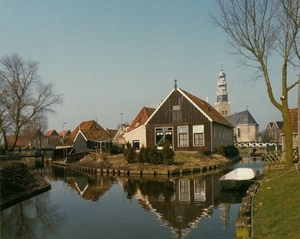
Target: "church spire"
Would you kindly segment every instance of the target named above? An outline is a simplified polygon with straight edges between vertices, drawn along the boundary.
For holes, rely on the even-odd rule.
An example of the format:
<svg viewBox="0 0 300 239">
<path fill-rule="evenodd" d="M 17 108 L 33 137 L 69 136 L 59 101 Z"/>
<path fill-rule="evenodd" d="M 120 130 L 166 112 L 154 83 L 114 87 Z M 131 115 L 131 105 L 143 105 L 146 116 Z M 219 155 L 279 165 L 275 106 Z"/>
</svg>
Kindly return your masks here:
<svg viewBox="0 0 300 239">
<path fill-rule="evenodd" d="M 224 116 L 226 116 L 230 114 L 230 104 L 228 101 L 227 83 L 226 79 L 226 75 L 223 70 L 223 65 L 221 62 L 221 70 L 218 75 L 218 79 L 217 86 L 218 84 L 217 97 L 217 101 L 215 104 L 215 109 Z"/>
<path fill-rule="evenodd" d="M 219 74 L 218 85 L 217 98 L 217 102 L 228 102 L 227 84 L 226 79 L 226 74 L 224 73 L 222 63 L 221 65 L 221 72 Z"/>
</svg>

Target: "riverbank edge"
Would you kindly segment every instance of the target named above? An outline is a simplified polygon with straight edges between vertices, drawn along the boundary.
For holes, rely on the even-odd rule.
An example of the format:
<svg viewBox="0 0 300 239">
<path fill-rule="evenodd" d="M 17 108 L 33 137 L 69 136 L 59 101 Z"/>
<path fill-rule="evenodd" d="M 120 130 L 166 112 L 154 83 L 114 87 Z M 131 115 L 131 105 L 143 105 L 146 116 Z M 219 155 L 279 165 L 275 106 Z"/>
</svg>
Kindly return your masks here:
<svg viewBox="0 0 300 239">
<path fill-rule="evenodd" d="M 225 162 L 217 162 L 210 165 L 203 166 L 199 167 L 188 167 L 178 168 L 171 170 L 166 169 L 162 170 L 156 170 L 150 169 L 146 166 L 139 170 L 129 168 L 125 169 L 114 168 L 108 167 L 95 167 L 91 166 L 91 167 L 77 165 L 73 163 L 67 163 L 59 161 L 53 161 L 52 164 L 65 167 L 69 169 L 88 174 L 104 175 L 129 176 L 154 176 L 158 175 L 167 176 L 185 175 L 191 174 L 202 173 L 218 169 L 235 163 L 241 160 L 241 157 L 232 158 Z"/>
<path fill-rule="evenodd" d="M 31 198 L 47 191 L 51 189 L 51 184 L 50 184 L 43 178 L 35 172 L 33 172 L 33 175 L 37 182 L 39 186 L 38 186 L 26 191 L 14 194 L 3 200 L 1 199 L 0 207 L 0 211 L 2 211 L 14 205 Z"/>
</svg>

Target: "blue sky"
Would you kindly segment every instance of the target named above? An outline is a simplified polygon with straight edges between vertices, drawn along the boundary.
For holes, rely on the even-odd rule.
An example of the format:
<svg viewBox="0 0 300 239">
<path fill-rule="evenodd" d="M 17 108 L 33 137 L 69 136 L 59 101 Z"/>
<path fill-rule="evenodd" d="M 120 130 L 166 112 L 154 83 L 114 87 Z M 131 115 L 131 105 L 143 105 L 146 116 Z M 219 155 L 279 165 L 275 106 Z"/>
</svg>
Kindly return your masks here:
<svg viewBox="0 0 300 239">
<path fill-rule="evenodd" d="M 26 60 L 30 59 L 39 62 L 39 74 L 44 82 L 54 82 L 56 93 L 64 95 L 64 105 L 55 107 L 56 114 L 49 115 L 48 128 L 61 131 L 65 122 L 64 128 L 72 131 L 83 121 L 96 119 L 102 127 L 115 128 L 122 122 L 131 122 L 143 106 L 156 108 L 159 101 L 168 95 L 174 86 L 175 78 L 179 87 L 209 102 L 213 105 L 216 101 L 217 82 L 222 63 L 227 80 L 231 113 L 238 112 L 248 109 L 259 125 L 260 131 L 264 130 L 268 121 L 281 120 L 280 112 L 272 106 L 267 96 L 265 82 L 250 80 L 254 69 L 240 66 L 238 57 L 228 53 L 229 47 L 226 36 L 221 29 L 213 25 L 208 12 L 215 12 L 215 2 L 210 0 L 179 1 L 149 0 L 74 1 L 46 0 L 27 1 L 1 0 L 0 5 L 0 33 L 1 57 L 16 53 Z M 278 98 L 281 94 L 280 64 L 276 63 L 271 68 L 271 77 L 276 83 L 273 88 Z M 290 92 L 290 108 L 297 107 L 297 87 Z M 298 75 L 293 70 L 290 76 L 290 82 L 294 82 Z"/>
</svg>

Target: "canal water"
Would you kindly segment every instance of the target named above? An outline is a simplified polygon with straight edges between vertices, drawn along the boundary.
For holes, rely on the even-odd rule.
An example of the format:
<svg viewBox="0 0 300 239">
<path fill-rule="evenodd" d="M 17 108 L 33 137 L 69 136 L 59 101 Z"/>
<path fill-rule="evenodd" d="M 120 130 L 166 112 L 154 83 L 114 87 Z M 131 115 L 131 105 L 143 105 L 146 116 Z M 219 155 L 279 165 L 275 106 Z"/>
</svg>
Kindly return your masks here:
<svg viewBox="0 0 300 239">
<path fill-rule="evenodd" d="M 244 192 L 223 192 L 219 186 L 219 177 L 231 169 L 238 167 L 248 167 L 262 170 L 262 161 L 245 160 L 221 170 L 202 174 L 181 176 L 171 178 L 163 177 L 130 177 L 86 175 L 49 164 L 42 169 L 36 168 L 37 172 L 51 184 L 52 189 L 42 194 L 11 207 L 1 212 L 1 238 L 42 238 L 69 239 L 106 238 L 111 239 L 118 238 L 147 238 L 152 239 L 164 238 L 231 239 L 235 238 L 235 222 Z"/>
</svg>

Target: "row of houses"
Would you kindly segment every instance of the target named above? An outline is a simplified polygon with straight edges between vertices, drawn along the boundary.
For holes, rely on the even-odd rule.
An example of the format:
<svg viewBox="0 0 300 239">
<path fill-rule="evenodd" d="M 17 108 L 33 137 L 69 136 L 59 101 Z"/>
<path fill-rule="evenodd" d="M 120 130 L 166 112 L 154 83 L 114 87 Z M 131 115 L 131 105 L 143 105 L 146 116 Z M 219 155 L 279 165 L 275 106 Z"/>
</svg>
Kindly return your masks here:
<svg viewBox="0 0 300 239">
<path fill-rule="evenodd" d="M 54 148 L 62 142 L 63 138 L 64 138 L 68 137 L 71 132 L 69 131 L 71 130 L 64 130 L 60 132 L 58 132 L 55 130 L 50 130 L 45 133 L 45 134 L 40 131 L 42 130 L 34 130 L 30 133 L 25 135 L 26 134 L 19 135 L 16 144 L 15 148 L 20 149 L 29 149 L 50 148 Z M 14 135 L 8 135 L 6 136 L 7 142 L 9 147 L 12 147 L 15 137 Z"/>
<path fill-rule="evenodd" d="M 41 132 L 35 132 L 34 136 L 29 139 L 20 136 L 16 147 L 45 148 L 69 148 L 68 152 L 78 153 L 96 149 L 103 150 L 113 144 L 123 148 L 126 142 L 131 143 L 136 150 L 140 149 L 141 147 L 156 146 L 159 150 L 167 139 L 174 151 L 215 152 L 219 146 L 227 146 L 232 145 L 236 142 L 251 142 L 261 140 L 258 129 L 258 125 L 248 110 L 230 115 L 227 114 L 231 108 L 227 106 L 226 111 L 219 112 L 221 107 L 212 107 L 209 103 L 178 87 L 175 80 L 174 87 L 156 108 L 143 107 L 132 121 L 130 125 L 121 125 L 119 129 L 114 130 L 101 127 L 95 120 L 83 121 L 73 131 L 67 130 L 58 133 L 54 130 L 50 130 L 43 135 Z M 266 132 L 278 143 L 282 138 L 282 123 L 277 121 L 272 123 L 267 123 Z M 297 113 L 291 113 L 292 121 L 297 123 Z M 222 112 L 227 112 L 223 116 Z M 224 73 L 219 75 L 224 76 Z"/>
<path fill-rule="evenodd" d="M 74 148 L 74 152 L 78 153 L 90 150 L 98 149 L 103 150 L 112 143 L 121 147 L 127 142 L 131 143 L 136 150 L 142 147 L 156 146 L 159 150 L 167 139 L 174 151 L 189 151 L 206 152 L 204 151 L 214 152 L 220 145 L 224 146 L 233 145 L 234 141 L 233 128 L 232 124 L 219 113 L 207 102 L 179 88 L 176 81 L 174 87 L 164 100 L 155 108 L 143 107 L 137 115 L 130 125 L 123 125 L 117 130 L 104 129 L 94 120 L 87 121 L 83 122 L 62 141 L 58 147 L 63 147 Z"/>
</svg>

